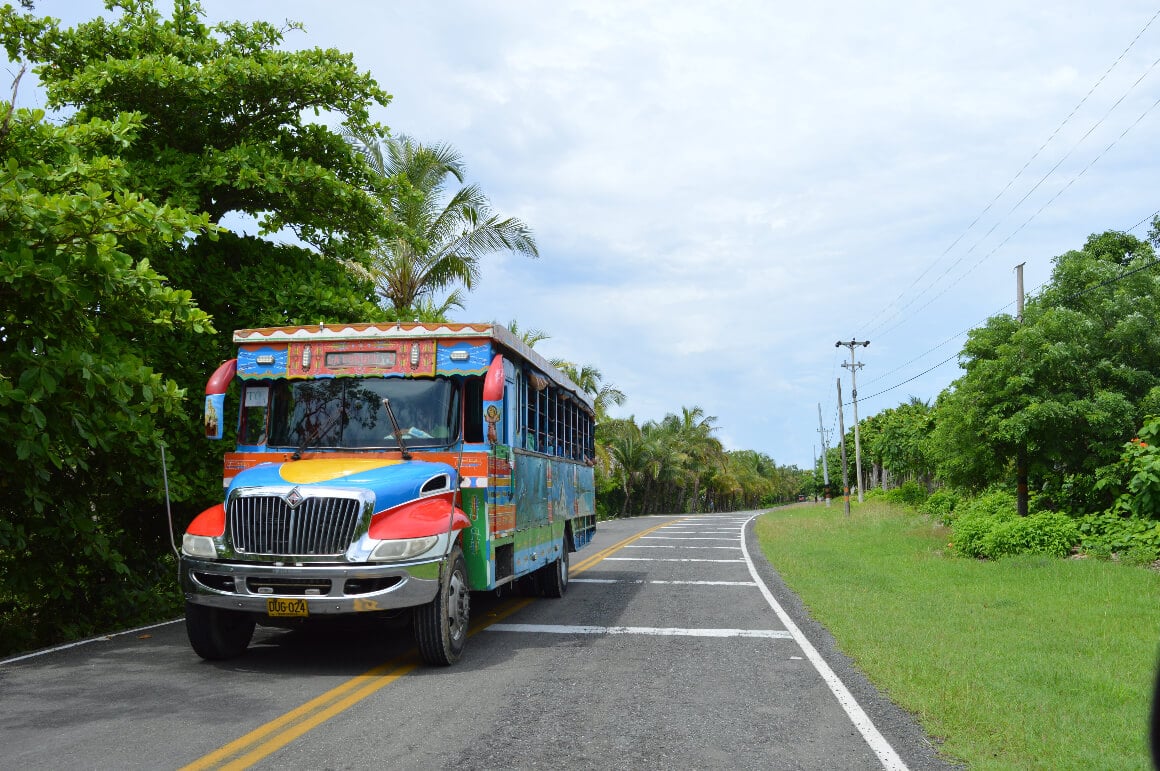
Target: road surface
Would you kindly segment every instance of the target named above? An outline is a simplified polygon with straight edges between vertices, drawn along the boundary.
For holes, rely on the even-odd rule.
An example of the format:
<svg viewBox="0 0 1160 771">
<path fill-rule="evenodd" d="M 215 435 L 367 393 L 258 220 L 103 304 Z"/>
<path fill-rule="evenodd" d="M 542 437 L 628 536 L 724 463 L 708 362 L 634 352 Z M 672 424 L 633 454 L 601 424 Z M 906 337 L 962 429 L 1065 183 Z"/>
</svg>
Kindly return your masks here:
<svg viewBox="0 0 1160 771">
<path fill-rule="evenodd" d="M 399 769 L 455 768 L 812 769 L 945 768 L 914 720 L 876 692 L 835 648 L 827 633 L 809 619 L 756 548 L 750 513 L 735 514 L 651 517 L 601 523 L 592 545 L 572 556 L 572 581 L 563 600 L 473 595 L 473 633 L 462 661 L 447 669 L 418 664 L 406 619 L 340 622 L 297 631 L 260 628 L 246 656 L 226 663 L 203 663 L 188 647 L 182 623 L 169 623 L 0 663 L 0 769 L 132 768 Z"/>
</svg>

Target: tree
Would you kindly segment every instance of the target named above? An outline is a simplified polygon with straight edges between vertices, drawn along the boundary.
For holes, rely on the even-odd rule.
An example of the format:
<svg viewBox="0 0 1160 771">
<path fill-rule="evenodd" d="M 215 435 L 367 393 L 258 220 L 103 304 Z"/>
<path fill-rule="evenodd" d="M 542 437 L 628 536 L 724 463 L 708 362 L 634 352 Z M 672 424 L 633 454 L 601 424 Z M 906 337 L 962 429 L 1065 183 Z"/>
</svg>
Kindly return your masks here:
<svg viewBox="0 0 1160 771">
<path fill-rule="evenodd" d="M 1160 275 L 1146 267 L 1155 262 L 1151 246 L 1127 234 L 1112 232 L 1090 236 L 1083 249 L 1057 256 L 1051 282 L 1041 295 L 1027 304 L 1022 325 L 1009 316 L 997 316 L 970 333 L 962 355 L 965 372 L 937 402 L 934 428 L 927 448 L 942 478 L 956 485 L 978 489 L 1010 479 L 1015 452 L 1026 447 L 1030 484 L 1048 504 L 1079 512 L 1105 508 L 1110 501 L 1095 497 L 1096 471 L 1117 461 L 1121 447 L 1147 414 L 1160 406 L 1160 334 L 1152 310 L 1160 299 Z"/>
<path fill-rule="evenodd" d="M 554 364 L 588 395 L 593 399 L 597 423 L 606 420 L 608 408 L 612 405 L 621 406 L 627 399 L 625 394 L 613 384 L 604 382 L 602 372 L 593 365 L 585 365 L 579 366 L 568 361 L 554 360 Z"/>
<path fill-rule="evenodd" d="M 886 487 L 890 477 L 902 482 L 913 480 L 927 485 L 933 475 L 933 469 L 925 453 L 926 439 L 933 425 L 933 412 L 929 403 L 917 397 L 913 397 L 896 407 L 885 410 L 863 421 L 861 428 L 862 443 L 867 456 L 882 482 L 881 486 Z M 872 470 L 871 479 L 876 476 Z"/>
<path fill-rule="evenodd" d="M 373 249 L 370 271 L 379 295 L 395 313 L 405 316 L 418 305 L 457 285 L 470 291 L 479 279 L 481 259 L 497 251 L 512 251 L 536 258 L 539 252 L 530 229 L 517 218 L 503 218 L 491 212 L 489 200 L 475 184 L 449 191 L 451 180 L 462 184 L 466 170 L 461 155 L 447 144 L 425 146 L 406 136 L 382 138 L 372 133 L 351 131 L 346 135 L 382 183 L 379 187 L 381 201 L 400 230 L 394 235 L 379 239 Z"/>
<path fill-rule="evenodd" d="M 187 410 L 181 393 L 198 393 L 217 364 L 231 354 L 229 330 L 262 325 L 381 319 L 371 282 L 354 270 L 368 246 L 397 232 L 379 200 L 389 182 L 375 177 L 338 132 L 305 117 L 315 113 L 337 116 L 348 130 L 383 132 L 369 117 L 370 107 L 387 104 L 389 96 L 345 54 L 332 50 L 281 51 L 283 36 L 299 27 L 278 28 L 265 23 L 204 25 L 198 3 L 177 0 L 171 19 L 163 19 L 150 0 L 109 1 L 106 6 L 120 15 L 61 29 L 58 22 L 6 7 L 0 9 L 0 38 L 10 59 L 31 61 L 52 108 L 73 111 L 63 122 L 60 147 L 80 142 L 78 153 L 59 148 L 51 157 L 62 165 L 54 171 L 95 201 L 149 200 L 160 211 L 155 238 L 129 236 L 127 227 L 145 219 L 140 206 L 121 225 L 107 212 L 110 247 L 134 265 L 136 292 L 153 282 L 212 316 L 220 335 L 204 335 L 209 323 L 158 309 L 154 300 L 130 307 L 133 297 L 106 280 L 69 298 L 94 316 L 96 349 L 126 366 L 151 368 L 159 381 L 145 385 L 126 371 L 124 387 L 96 379 L 90 358 L 51 359 L 35 344 L 26 353 L 45 366 L 44 382 L 83 388 L 102 382 L 102 421 L 132 411 L 137 400 L 147 403 L 153 429 L 137 428 L 139 420 L 117 417 L 116 427 L 131 439 L 96 441 L 97 431 L 82 436 L 92 447 L 84 462 L 105 472 L 54 481 L 75 490 L 78 498 L 102 499 L 122 479 L 103 532 L 124 532 L 126 547 L 139 556 L 123 563 L 142 576 L 159 570 L 168 547 L 152 431 L 160 431 L 171 448 L 170 488 L 178 527 L 221 496 L 221 447 L 206 444 L 199 429 L 200 399 Z M 207 233 L 231 211 L 255 217 L 264 235 L 289 228 L 302 245 L 279 245 L 265 239 L 221 233 L 215 242 Z M 43 518 L 60 523 L 59 540 L 84 542 L 84 519 L 62 519 L 55 508 Z M 157 601 L 128 603 L 116 584 L 92 611 L 97 619 L 100 607 L 157 608 Z M 25 152 L 8 168 L 18 189 L 27 184 L 32 152 Z M 11 290 L 30 303 L 40 298 L 22 273 Z M 82 141 L 87 126 L 123 126 L 129 129 Z M 112 326 L 111 309 L 124 304 L 131 334 Z M 45 351 L 65 332 L 41 326 Z M 197 213 L 184 228 L 166 222 L 182 211 Z M 11 323 L 37 328 L 36 317 L 20 311 Z M 15 344 L 21 337 L 10 326 L 5 336 Z M 59 319 L 71 332 L 77 319 Z M 41 540 L 46 554 L 56 548 Z M 104 615 L 105 625 L 120 617 Z"/>
<path fill-rule="evenodd" d="M 159 575 L 129 568 L 141 554 L 123 512 L 138 490 L 159 487 L 160 417 L 178 412 L 184 394 L 177 383 L 155 371 L 140 349 L 138 340 L 144 329 L 201 334 L 212 331 L 206 314 L 195 307 L 188 291 L 176 289 L 145 260 L 132 258 L 130 246 L 154 249 L 181 244 L 197 233 L 213 233 L 207 217 L 152 202 L 133 191 L 127 166 L 102 150 L 131 143 L 142 126 L 139 117 L 121 116 L 111 122 L 96 117 L 58 127 L 44 121 L 43 112 L 17 111 L 6 103 L 0 141 L 0 393 L 0 464 L 10 472 L 0 476 L 0 629 L 0 654 L 43 644 L 85 629 L 84 621 L 96 617 L 109 624 L 138 622 L 139 606 L 122 601 L 129 592 L 148 592 Z M 52 607 L 69 607 L 68 614 L 53 613 Z"/>
<path fill-rule="evenodd" d="M 547 333 L 539 329 L 521 329 L 516 319 L 512 319 L 507 325 L 508 330 L 530 348 L 534 348 L 536 344 L 545 340 L 551 339 Z"/>
<path fill-rule="evenodd" d="M 106 0 L 107 9 L 121 11 L 117 19 L 99 18 L 62 30 L 56 20 L 18 12 L 10 6 L 0 9 L 0 37 L 12 61 L 29 60 L 46 91 L 49 108 L 76 108 L 78 119 L 99 118 L 110 120 L 123 113 L 140 113 L 141 123 L 136 142 L 118 151 L 134 180 L 153 199 L 207 214 L 215 224 L 232 211 L 256 216 L 266 234 L 290 227 L 301 240 L 320 249 L 335 248 L 348 238 L 379 232 L 383 222 L 377 198 L 369 193 L 373 180 L 362 160 L 350 151 L 341 134 L 305 117 L 323 112 L 341 116 L 344 129 L 372 135 L 383 130 L 369 119 L 371 105 L 385 106 L 390 98 L 367 73 L 358 72 L 351 56 L 332 49 L 278 50 L 287 32 L 303 30 L 294 22 L 281 29 L 265 22 L 203 25 L 201 6 L 193 0 L 175 0 L 172 19 L 163 19 L 151 0 Z"/>
<path fill-rule="evenodd" d="M 203 237 L 165 247 L 131 243 L 126 248 L 188 291 L 224 334 L 210 337 L 142 329 L 139 354 L 174 378 L 186 391 L 197 393 L 215 367 L 231 354 L 230 330 L 265 325 L 380 319 L 371 283 L 350 268 L 373 240 L 395 232 L 377 197 L 383 185 L 338 132 L 304 117 L 317 112 L 340 117 L 345 128 L 371 134 L 383 130 L 369 119 L 371 106 L 388 104 L 389 96 L 345 54 L 330 49 L 278 50 L 286 33 L 302 29 L 292 22 L 282 29 L 264 22 L 203 25 L 201 6 L 190 0 L 176 0 L 172 18 L 164 19 L 150 0 L 106 0 L 119 18 L 91 20 L 72 28 L 6 7 L 0 10 L 0 37 L 11 59 L 28 58 L 45 88 L 49 107 L 76 110 L 73 121 L 138 114 L 140 123 L 134 141 L 113 148 L 137 191 L 156 201 L 206 214 L 212 224 L 233 212 L 256 217 L 264 234 L 290 228 L 303 245 L 279 245 L 261 238 L 224 234 L 214 242 Z M 167 422 L 169 441 L 177 446 L 173 489 L 179 520 L 191 516 L 220 494 L 220 448 L 206 445 L 195 428 L 195 415 L 182 414 Z"/>
</svg>

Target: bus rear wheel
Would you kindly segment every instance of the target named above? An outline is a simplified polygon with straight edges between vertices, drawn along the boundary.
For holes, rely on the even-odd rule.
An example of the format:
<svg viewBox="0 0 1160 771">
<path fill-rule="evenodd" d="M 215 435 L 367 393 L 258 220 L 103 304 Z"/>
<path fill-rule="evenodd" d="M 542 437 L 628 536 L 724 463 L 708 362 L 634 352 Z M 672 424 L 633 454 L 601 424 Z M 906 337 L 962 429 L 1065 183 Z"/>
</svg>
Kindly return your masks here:
<svg viewBox="0 0 1160 771">
<path fill-rule="evenodd" d="M 255 627 L 255 618 L 249 613 L 194 604 L 187 601 L 185 605 L 185 615 L 187 636 L 194 651 L 202 658 L 208 660 L 224 660 L 239 656 L 246 650 L 252 638 Z"/>
<path fill-rule="evenodd" d="M 470 594 L 465 563 L 460 549 L 456 547 L 449 558 L 437 596 L 428 604 L 415 608 L 413 618 L 416 640 L 421 658 L 428 664 L 446 666 L 458 661 L 464 649 L 468 633 Z"/>
<path fill-rule="evenodd" d="M 551 598 L 559 598 L 563 597 L 567 589 L 569 578 L 569 546 L 567 536 L 561 542 L 561 554 L 557 560 L 541 569 L 541 589 L 543 596 Z"/>
</svg>

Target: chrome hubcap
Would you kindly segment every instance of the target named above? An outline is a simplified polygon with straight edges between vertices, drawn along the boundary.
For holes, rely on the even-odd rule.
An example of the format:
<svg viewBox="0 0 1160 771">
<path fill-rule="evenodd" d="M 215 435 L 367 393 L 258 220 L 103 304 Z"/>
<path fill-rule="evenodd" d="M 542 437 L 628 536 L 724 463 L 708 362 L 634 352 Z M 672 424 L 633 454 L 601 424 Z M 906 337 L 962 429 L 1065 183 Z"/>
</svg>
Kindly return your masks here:
<svg viewBox="0 0 1160 771">
<path fill-rule="evenodd" d="M 466 632 L 468 622 L 470 594 L 467 589 L 463 574 L 457 570 L 450 575 L 448 598 L 448 608 L 449 628 L 451 637 L 457 640 L 463 636 Z"/>
</svg>

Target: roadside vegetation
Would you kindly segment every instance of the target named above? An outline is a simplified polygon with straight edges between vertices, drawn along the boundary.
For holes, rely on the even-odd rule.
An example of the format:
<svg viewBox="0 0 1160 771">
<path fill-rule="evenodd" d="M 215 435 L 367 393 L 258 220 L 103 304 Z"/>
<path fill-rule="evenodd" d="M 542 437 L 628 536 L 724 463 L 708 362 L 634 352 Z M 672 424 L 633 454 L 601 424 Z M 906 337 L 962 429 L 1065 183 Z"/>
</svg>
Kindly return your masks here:
<svg viewBox="0 0 1160 771">
<path fill-rule="evenodd" d="M 865 479 L 851 481 L 867 492 L 884 491 L 893 499 L 923 506 L 952 529 L 949 541 L 958 553 L 981 559 L 1026 553 L 1068 556 L 1075 549 L 1092 557 L 1145 566 L 1160 559 L 1160 329 L 1151 310 L 1160 305 L 1160 264 L 1154 249 L 1160 242 L 1160 218 L 1155 218 L 1146 241 L 1118 231 L 1091 235 L 1082 247 L 1056 257 L 1051 279 L 1026 305 L 1022 320 L 1001 313 L 970 333 L 958 359 L 963 373 L 931 403 L 915 397 L 860 422 Z M 841 465 L 836 447 L 827 454 L 832 476 Z M 816 489 L 821 489 L 821 464 L 814 474 Z M 1025 489 L 1024 512 L 1017 496 Z M 852 427 L 845 440 L 853 445 Z"/>
<path fill-rule="evenodd" d="M 962 555 L 952 530 L 930 514 L 876 495 L 844 517 L 842 505 L 785 507 L 761 516 L 755 527 L 764 553 L 816 619 L 834 635 L 842 651 L 893 701 L 914 714 L 949 759 L 965 762 L 973 769 L 1149 769 L 1147 742 L 1148 711 L 1160 640 L 1160 571 L 1088 557 L 1064 559 L 1044 553 L 985 559 Z"/>
</svg>

